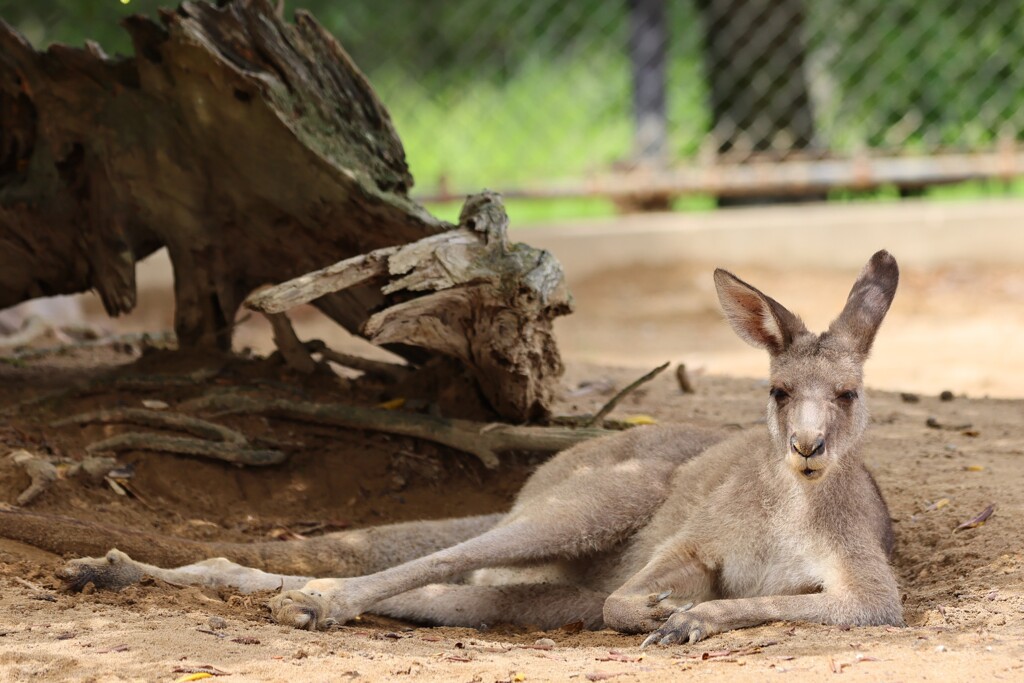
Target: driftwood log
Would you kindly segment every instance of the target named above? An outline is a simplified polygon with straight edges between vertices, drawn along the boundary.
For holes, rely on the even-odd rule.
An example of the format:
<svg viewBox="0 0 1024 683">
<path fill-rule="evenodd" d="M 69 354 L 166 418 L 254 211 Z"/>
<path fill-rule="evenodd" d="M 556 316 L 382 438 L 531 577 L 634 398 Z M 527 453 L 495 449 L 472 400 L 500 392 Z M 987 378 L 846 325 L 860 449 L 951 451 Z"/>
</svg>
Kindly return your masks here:
<svg viewBox="0 0 1024 683">
<path fill-rule="evenodd" d="M 80 49 L 55 45 L 40 53 L 7 24 L 0 23 L 0 308 L 39 296 L 96 290 L 111 316 L 127 312 L 136 304 L 135 263 L 163 246 L 168 249 L 175 276 L 175 330 L 181 347 L 228 349 L 238 308 L 251 292 L 342 262 L 343 281 L 304 298 L 351 332 L 366 335 L 415 363 L 440 353 L 465 363 L 498 416 L 518 422 L 547 414 L 553 385 L 562 368 L 550 331 L 552 318 L 570 310 L 558 263 L 542 252 L 506 243 L 504 210 L 496 196 L 486 193 L 468 201 L 460 230 L 432 216 L 407 196 L 413 182 L 400 140 L 382 103 L 342 47 L 308 13 L 296 11 L 294 25 L 282 20 L 269 0 L 223 0 L 216 4 L 185 2 L 155 21 L 137 15 L 124 21 L 135 47 L 132 57 L 109 57 L 93 42 Z"/>
</svg>

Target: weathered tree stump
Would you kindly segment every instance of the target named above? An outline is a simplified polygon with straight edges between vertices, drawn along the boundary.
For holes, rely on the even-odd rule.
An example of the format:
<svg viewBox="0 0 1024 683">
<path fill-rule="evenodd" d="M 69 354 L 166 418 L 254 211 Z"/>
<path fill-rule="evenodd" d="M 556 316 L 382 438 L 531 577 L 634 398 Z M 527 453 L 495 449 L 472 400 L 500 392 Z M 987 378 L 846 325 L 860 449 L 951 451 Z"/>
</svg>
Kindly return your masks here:
<svg viewBox="0 0 1024 683">
<path fill-rule="evenodd" d="M 135 262 L 166 245 L 174 268 L 176 302 L 175 329 L 181 347 L 228 349 L 237 309 L 254 288 L 285 281 L 334 263 L 409 244 L 388 257 L 389 278 L 397 273 L 404 258 L 409 274 L 384 286 L 377 275 L 308 299 L 349 331 L 364 334 L 414 360 L 422 360 L 410 346 L 454 357 L 467 364 L 495 411 L 506 419 L 523 420 L 545 414 L 561 365 L 550 331 L 551 318 L 570 310 L 558 264 L 543 252 L 482 239 L 473 248 L 454 246 L 467 230 L 504 228 L 504 211 L 496 197 L 486 194 L 486 206 L 468 205 L 462 231 L 434 217 L 407 196 L 413 180 L 387 111 L 345 51 L 308 13 L 296 12 L 294 26 L 285 22 L 267 0 L 225 0 L 216 5 L 186 1 L 175 11 L 162 11 L 159 23 L 137 15 L 124 22 L 133 39 L 134 56 L 110 58 L 92 42 L 82 50 L 56 45 L 41 53 L 0 21 L 0 308 L 34 297 L 96 289 L 111 316 L 131 310 L 135 304 Z M 450 254 L 480 250 L 458 283 L 442 286 Z"/>
<path fill-rule="evenodd" d="M 522 421 L 545 416 L 562 366 L 552 334 L 551 319 L 571 310 L 571 299 L 565 287 L 561 266 L 549 253 L 523 244 L 509 244 L 507 234 L 508 217 L 498 195 L 487 192 L 469 197 L 462 211 L 459 228 L 404 245 L 371 251 L 252 295 L 245 305 L 274 317 L 293 307 L 337 291 L 372 283 L 384 297 L 384 305 L 367 320 L 361 331 L 370 340 L 381 345 L 396 344 L 415 346 L 458 359 L 469 369 L 489 404 L 501 415 Z"/>
</svg>

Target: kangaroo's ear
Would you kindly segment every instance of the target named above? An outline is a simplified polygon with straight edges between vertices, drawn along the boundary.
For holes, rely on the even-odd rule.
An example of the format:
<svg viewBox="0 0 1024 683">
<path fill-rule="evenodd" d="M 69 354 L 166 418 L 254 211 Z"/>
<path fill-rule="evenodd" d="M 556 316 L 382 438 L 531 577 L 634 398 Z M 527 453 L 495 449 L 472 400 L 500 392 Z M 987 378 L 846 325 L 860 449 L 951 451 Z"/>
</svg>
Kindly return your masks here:
<svg viewBox="0 0 1024 683">
<path fill-rule="evenodd" d="M 754 346 L 765 349 L 774 356 L 784 352 L 796 337 L 807 332 L 801 320 L 775 300 L 723 269 L 715 269 L 714 278 L 720 303 L 728 321 L 739 336 Z"/>
<path fill-rule="evenodd" d="M 884 249 L 873 255 L 864 267 L 852 288 L 845 306 L 842 312 L 829 328 L 829 332 L 838 336 L 846 337 L 862 357 L 866 358 L 869 353 L 877 331 L 893 300 L 898 285 L 899 273 L 895 258 Z"/>
</svg>

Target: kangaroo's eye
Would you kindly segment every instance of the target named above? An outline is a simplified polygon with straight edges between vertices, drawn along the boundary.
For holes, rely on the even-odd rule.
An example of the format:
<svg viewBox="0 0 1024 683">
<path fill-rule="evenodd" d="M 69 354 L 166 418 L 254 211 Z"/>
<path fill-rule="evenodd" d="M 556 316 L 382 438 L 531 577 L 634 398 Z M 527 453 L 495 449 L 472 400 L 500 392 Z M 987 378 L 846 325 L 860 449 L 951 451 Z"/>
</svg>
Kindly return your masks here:
<svg viewBox="0 0 1024 683">
<path fill-rule="evenodd" d="M 782 402 L 790 397 L 790 394 L 785 390 L 781 388 L 777 387 L 772 387 L 770 390 L 770 396 L 778 402 Z"/>
<path fill-rule="evenodd" d="M 858 396 L 857 391 L 853 390 L 849 390 L 842 392 L 837 395 L 837 400 L 841 402 L 851 402 L 855 400 Z"/>
</svg>

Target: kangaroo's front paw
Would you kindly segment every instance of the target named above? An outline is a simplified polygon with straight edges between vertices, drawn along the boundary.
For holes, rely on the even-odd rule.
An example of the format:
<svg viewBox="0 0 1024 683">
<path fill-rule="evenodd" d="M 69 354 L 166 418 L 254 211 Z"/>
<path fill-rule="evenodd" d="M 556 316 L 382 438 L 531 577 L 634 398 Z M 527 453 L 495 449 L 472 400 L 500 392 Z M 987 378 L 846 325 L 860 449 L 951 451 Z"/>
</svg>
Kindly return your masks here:
<svg viewBox="0 0 1024 683">
<path fill-rule="evenodd" d="M 82 558 L 71 560 L 56 571 L 56 575 L 63 583 L 66 590 L 77 592 L 82 590 L 89 583 L 93 583 L 94 587 L 118 590 L 138 582 L 145 574 L 127 554 L 113 548 L 102 558 Z"/>
<path fill-rule="evenodd" d="M 707 621 L 700 616 L 700 608 L 688 611 L 678 611 L 671 615 L 662 626 L 650 634 L 642 643 L 641 649 L 653 644 L 668 645 L 679 643 L 695 643 L 718 631 L 713 630 Z"/>
<path fill-rule="evenodd" d="M 658 628 L 675 612 L 692 608 L 693 603 L 689 601 L 684 602 L 671 599 L 672 591 L 668 590 L 660 593 L 653 593 L 646 596 L 640 594 L 612 595 L 606 601 L 604 607 L 604 621 L 607 626 L 623 633 L 639 633 L 648 632 Z"/>
</svg>

